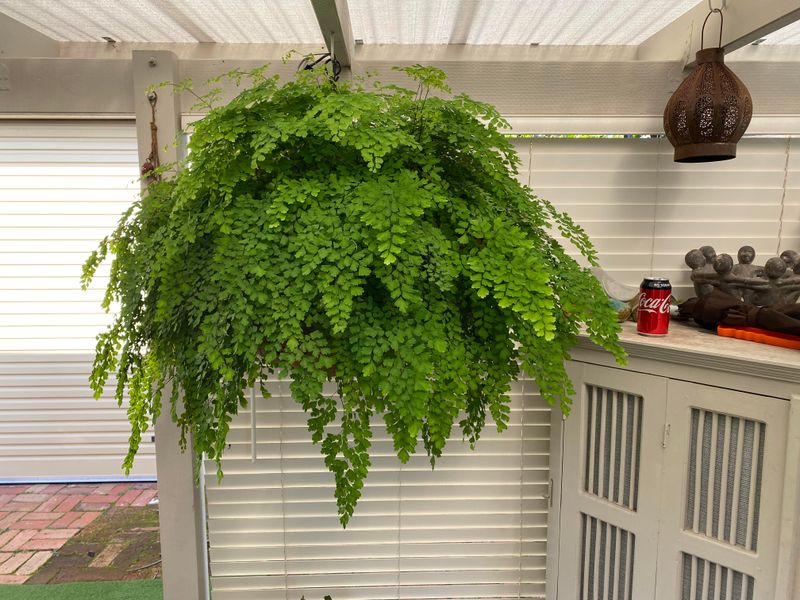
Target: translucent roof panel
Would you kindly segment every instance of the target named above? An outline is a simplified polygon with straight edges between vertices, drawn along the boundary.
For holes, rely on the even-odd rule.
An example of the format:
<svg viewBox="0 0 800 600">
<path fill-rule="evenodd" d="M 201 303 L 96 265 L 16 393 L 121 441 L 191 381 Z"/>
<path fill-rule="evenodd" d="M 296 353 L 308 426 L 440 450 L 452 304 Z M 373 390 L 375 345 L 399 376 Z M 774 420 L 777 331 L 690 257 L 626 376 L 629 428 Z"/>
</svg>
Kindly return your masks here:
<svg viewBox="0 0 800 600">
<path fill-rule="evenodd" d="M 800 20 L 768 35 L 761 44 L 766 45 L 800 45 Z"/>
<path fill-rule="evenodd" d="M 697 0 L 542 0 L 348 0 L 354 37 L 368 44 L 462 44 L 485 45 L 628 45 L 640 43 L 697 4 Z"/>
<path fill-rule="evenodd" d="M 310 0 L 0 0 L 0 11 L 42 33 L 59 41 L 88 41 L 102 42 L 104 37 L 123 42 L 189 42 L 322 44 L 323 40 Z"/>
</svg>

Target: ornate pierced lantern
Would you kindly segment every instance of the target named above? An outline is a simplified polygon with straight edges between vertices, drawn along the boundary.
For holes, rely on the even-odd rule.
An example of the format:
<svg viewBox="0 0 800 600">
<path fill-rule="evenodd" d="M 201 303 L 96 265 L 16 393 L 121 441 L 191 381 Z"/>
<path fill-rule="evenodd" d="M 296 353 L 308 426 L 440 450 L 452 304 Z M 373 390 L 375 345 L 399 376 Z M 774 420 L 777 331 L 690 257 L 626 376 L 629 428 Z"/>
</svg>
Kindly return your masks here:
<svg viewBox="0 0 800 600">
<path fill-rule="evenodd" d="M 752 117 L 752 99 L 745 85 L 724 63 L 724 51 L 722 47 L 703 49 L 701 32 L 701 50 L 696 53 L 696 66 L 673 93 L 666 106 L 663 119 L 666 134 L 675 149 L 674 158 L 675 162 L 707 162 L 732 159 L 736 157 L 736 145 L 746 130 Z M 717 12 L 720 16 L 720 47 L 722 40 L 722 14 L 720 9 L 711 9 L 703 24 L 703 31 L 710 15 Z"/>
</svg>

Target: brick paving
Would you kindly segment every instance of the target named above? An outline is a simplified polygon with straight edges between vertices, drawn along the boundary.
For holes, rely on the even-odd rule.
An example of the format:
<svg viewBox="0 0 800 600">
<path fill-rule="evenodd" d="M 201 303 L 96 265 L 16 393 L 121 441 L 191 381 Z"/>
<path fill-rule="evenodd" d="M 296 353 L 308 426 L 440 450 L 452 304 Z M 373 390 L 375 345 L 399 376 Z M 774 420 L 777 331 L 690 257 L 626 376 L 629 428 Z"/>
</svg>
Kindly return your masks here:
<svg viewBox="0 0 800 600">
<path fill-rule="evenodd" d="M 63 545 L 111 507 L 145 506 L 157 496 L 156 483 L 119 483 L 87 484 L 72 484 L 0 485 L 0 584 L 23 584 L 58 551 Z"/>
</svg>

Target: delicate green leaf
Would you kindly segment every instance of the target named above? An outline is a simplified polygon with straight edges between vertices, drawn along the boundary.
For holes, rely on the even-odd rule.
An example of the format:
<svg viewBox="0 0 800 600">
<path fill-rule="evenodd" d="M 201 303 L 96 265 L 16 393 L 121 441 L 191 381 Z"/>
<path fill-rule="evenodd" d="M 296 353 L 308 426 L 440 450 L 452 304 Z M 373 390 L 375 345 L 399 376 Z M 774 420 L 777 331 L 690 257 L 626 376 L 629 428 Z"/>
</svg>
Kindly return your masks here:
<svg viewBox="0 0 800 600">
<path fill-rule="evenodd" d="M 563 366 L 582 326 L 593 340 L 623 360 L 615 315 L 597 281 L 549 235 L 555 229 L 593 263 L 597 256 L 582 228 L 516 180 L 517 157 L 508 139 L 498 130 L 506 125 L 493 107 L 461 95 L 451 97 L 443 71 L 417 64 L 401 69 L 415 82 L 414 90 L 357 79 L 332 83 L 326 71 L 302 71 L 282 87 L 261 69 L 228 73 L 233 83 L 252 81 L 252 86 L 194 124 L 189 163 L 160 167 L 159 175 L 86 262 L 81 283 L 86 288 L 107 254 L 114 256 L 103 306 L 120 306 L 113 324 L 98 339 L 90 387 L 98 398 L 112 373 L 116 374 L 115 398 L 128 404 L 131 434 L 124 468 L 129 471 L 144 433 L 165 406 L 181 431 L 181 445 L 218 462 L 218 476 L 233 416 L 249 402 L 245 390 L 272 376 L 291 377 L 291 395 L 306 413 L 311 440 L 318 444 L 333 479 L 341 523 L 347 525 L 361 495 L 369 469 L 373 419 L 382 418 L 401 462 L 423 448 L 433 466 L 457 426 L 474 447 L 489 416 L 500 431 L 508 426 L 510 415 L 508 390 L 523 368 L 536 380 L 543 398 L 568 413 L 573 390 Z M 219 95 L 214 87 L 200 100 L 206 109 Z M 324 383 L 333 380 L 338 394 L 331 396 Z M 190 81 L 173 86 L 189 93 Z"/>
</svg>

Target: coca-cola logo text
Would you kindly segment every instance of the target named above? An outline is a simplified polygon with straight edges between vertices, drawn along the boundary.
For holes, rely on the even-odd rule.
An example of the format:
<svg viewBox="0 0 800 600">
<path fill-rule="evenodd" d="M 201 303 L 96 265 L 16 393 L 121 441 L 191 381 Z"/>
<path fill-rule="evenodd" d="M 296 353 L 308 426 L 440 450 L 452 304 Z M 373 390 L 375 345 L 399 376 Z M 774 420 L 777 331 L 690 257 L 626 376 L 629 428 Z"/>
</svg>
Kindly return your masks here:
<svg viewBox="0 0 800 600">
<path fill-rule="evenodd" d="M 656 313 L 666 314 L 669 313 L 670 301 L 669 295 L 663 298 L 647 297 L 643 291 L 640 295 L 639 306 L 639 311 L 657 314 Z"/>
</svg>

